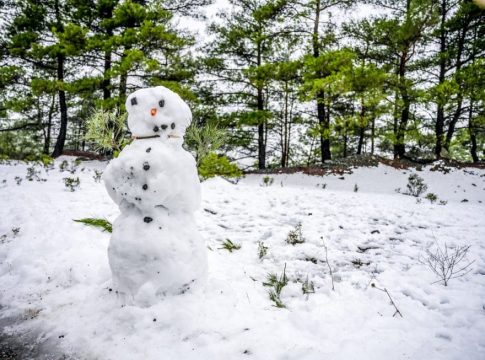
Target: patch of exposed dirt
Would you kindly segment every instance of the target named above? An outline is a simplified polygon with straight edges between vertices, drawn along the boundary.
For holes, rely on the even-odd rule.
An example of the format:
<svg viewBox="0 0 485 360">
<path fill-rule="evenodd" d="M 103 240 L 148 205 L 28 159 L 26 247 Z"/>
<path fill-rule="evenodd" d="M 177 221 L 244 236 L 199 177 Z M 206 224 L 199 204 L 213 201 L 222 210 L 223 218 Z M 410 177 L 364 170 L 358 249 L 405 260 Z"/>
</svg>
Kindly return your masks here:
<svg viewBox="0 0 485 360">
<path fill-rule="evenodd" d="M 270 168 L 262 170 L 253 170 L 245 172 L 247 174 L 287 174 L 300 173 L 317 176 L 322 176 L 332 174 L 338 175 L 351 174 L 353 169 L 360 167 L 373 167 L 382 164 L 398 169 L 414 169 L 418 171 L 422 170 L 423 166 L 432 164 L 431 171 L 439 171 L 446 174 L 453 168 L 463 169 L 464 168 L 472 168 L 485 169 L 485 162 L 471 163 L 460 162 L 452 160 L 443 159 L 438 161 L 428 160 L 396 159 L 390 159 L 378 156 L 353 156 L 343 159 L 333 160 L 321 165 L 305 166 L 299 166 L 283 168 Z"/>
</svg>

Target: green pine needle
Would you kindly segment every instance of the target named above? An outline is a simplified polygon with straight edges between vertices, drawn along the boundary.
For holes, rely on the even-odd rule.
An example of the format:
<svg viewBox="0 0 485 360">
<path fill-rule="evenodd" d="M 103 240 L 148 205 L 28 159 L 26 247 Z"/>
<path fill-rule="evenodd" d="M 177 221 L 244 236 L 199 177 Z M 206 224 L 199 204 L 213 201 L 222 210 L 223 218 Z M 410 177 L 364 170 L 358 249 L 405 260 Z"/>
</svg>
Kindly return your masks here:
<svg viewBox="0 0 485 360">
<path fill-rule="evenodd" d="M 267 277 L 267 281 L 263 282 L 263 286 L 269 287 L 271 288 L 268 292 L 270 300 L 273 301 L 275 307 L 280 308 L 286 308 L 286 305 L 282 301 L 280 297 L 282 289 L 288 284 L 288 278 L 286 275 L 286 262 L 284 268 L 284 269 L 282 274 L 278 278 L 278 275 L 273 273 L 269 273 Z"/>
<path fill-rule="evenodd" d="M 225 249 L 232 253 L 233 251 L 234 250 L 238 250 L 242 247 L 241 246 L 240 244 L 233 243 L 230 239 L 226 239 L 223 243 L 222 241 L 222 247 L 218 249 Z"/>
<path fill-rule="evenodd" d="M 81 219 L 74 220 L 73 221 L 82 223 L 91 226 L 100 228 L 104 231 L 108 231 L 106 232 L 112 233 L 112 224 L 108 221 L 104 219 L 92 218 L 85 218 Z"/>
</svg>

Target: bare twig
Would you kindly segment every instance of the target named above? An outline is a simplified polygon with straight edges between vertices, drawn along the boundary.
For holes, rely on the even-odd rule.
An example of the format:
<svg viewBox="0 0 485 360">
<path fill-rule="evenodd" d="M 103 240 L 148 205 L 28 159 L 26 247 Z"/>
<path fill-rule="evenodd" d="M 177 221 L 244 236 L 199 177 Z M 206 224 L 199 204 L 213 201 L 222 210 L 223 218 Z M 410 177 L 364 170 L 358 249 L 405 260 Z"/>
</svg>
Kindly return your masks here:
<svg viewBox="0 0 485 360">
<path fill-rule="evenodd" d="M 217 215 L 217 212 L 208 208 L 204 208 L 204 212 L 205 211 L 213 215 Z"/>
<path fill-rule="evenodd" d="M 323 237 L 321 237 L 323 244 L 323 245 L 325 252 L 325 260 L 328 267 L 331 278 L 332 286 L 332 290 L 335 291 L 334 285 L 334 281 L 333 272 L 331 267 L 329 263 L 328 256 L 328 250 L 326 245 L 323 239 Z"/>
<path fill-rule="evenodd" d="M 380 289 L 382 288 L 377 287 L 373 282 L 370 286 L 378 290 L 385 292 L 389 298 L 391 303 L 395 309 L 393 316 L 394 318 L 397 314 L 400 315 L 402 319 L 403 317 L 403 316 L 399 309 L 397 307 L 390 294 L 386 288 Z"/>
</svg>

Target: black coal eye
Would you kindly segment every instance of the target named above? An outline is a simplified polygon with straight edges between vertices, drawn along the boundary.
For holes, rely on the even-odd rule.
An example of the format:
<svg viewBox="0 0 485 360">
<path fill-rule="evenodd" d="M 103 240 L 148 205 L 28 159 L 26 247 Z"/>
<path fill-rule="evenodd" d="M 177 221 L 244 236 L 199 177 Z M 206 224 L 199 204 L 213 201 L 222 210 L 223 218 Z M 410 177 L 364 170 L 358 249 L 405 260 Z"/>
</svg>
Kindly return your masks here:
<svg viewBox="0 0 485 360">
<path fill-rule="evenodd" d="M 159 105 L 160 107 L 164 107 L 165 103 L 165 99 L 164 101 L 163 99 L 159 101 Z"/>
<path fill-rule="evenodd" d="M 132 97 L 134 98 L 131 98 L 131 105 L 134 106 L 132 105 L 137 105 L 137 101 L 136 97 Z"/>
<path fill-rule="evenodd" d="M 161 127 L 163 130 L 166 130 L 168 126 L 166 124 L 162 124 Z"/>
<path fill-rule="evenodd" d="M 171 125 L 171 129 L 175 129 L 175 123 L 172 123 Z"/>
</svg>

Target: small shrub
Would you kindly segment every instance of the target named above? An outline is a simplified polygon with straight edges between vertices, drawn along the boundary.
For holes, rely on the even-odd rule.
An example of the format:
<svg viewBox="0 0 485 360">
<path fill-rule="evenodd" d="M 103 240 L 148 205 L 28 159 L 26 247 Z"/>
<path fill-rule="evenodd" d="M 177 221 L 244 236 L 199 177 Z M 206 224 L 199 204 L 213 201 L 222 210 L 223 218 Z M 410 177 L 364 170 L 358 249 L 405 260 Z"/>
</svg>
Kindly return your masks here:
<svg viewBox="0 0 485 360">
<path fill-rule="evenodd" d="M 59 165 L 59 169 L 61 172 L 66 171 L 69 165 L 68 161 L 67 160 L 63 160 Z"/>
<path fill-rule="evenodd" d="M 305 241 L 302 234 L 302 224 L 300 223 L 295 226 L 294 230 L 290 230 L 290 231 L 287 236 L 286 242 L 289 244 L 294 245 L 304 243 Z"/>
<path fill-rule="evenodd" d="M 40 161 L 43 165 L 43 166 L 47 168 L 48 167 L 52 166 L 54 163 L 54 159 L 48 155 L 44 154 L 42 154 L 41 158 L 40 156 Z"/>
<path fill-rule="evenodd" d="M 64 160 L 60 163 L 59 168 L 60 171 L 62 172 L 66 171 L 72 173 L 70 174 L 75 174 L 79 165 L 81 164 L 81 160 L 80 159 L 76 159 L 76 160 L 70 163 L 66 160 Z"/>
<path fill-rule="evenodd" d="M 230 239 L 226 239 L 226 240 L 222 242 L 222 247 L 218 249 L 225 249 L 232 253 L 234 251 L 232 250 L 237 250 L 241 249 L 241 246 L 242 245 L 233 243 Z"/>
<path fill-rule="evenodd" d="M 46 154 L 40 153 L 42 154 L 32 154 L 28 155 L 23 158 L 24 161 L 33 162 L 42 165 L 45 169 L 49 168 L 53 165 L 54 161 L 54 159 L 48 155 Z"/>
<path fill-rule="evenodd" d="M 16 176 L 15 179 L 17 185 L 21 185 L 21 183 L 23 179 L 24 178 L 22 178 L 18 176 Z"/>
<path fill-rule="evenodd" d="M 112 225 L 108 220 L 96 218 L 85 218 L 81 219 L 77 219 L 73 220 L 73 221 L 85 224 L 86 225 L 96 227 L 102 229 L 102 230 L 107 232 L 112 233 Z"/>
<path fill-rule="evenodd" d="M 263 242 L 259 242 L 258 247 L 258 253 L 259 259 L 261 259 L 265 256 L 266 256 L 268 248 Z"/>
<path fill-rule="evenodd" d="M 426 193 L 425 199 L 429 200 L 431 204 L 435 203 L 438 199 L 438 196 L 436 194 L 432 193 L 428 193 L 427 195 Z"/>
<path fill-rule="evenodd" d="M 74 178 L 70 177 L 65 177 L 67 178 L 63 178 L 64 183 L 66 188 L 67 188 L 72 192 L 79 188 L 80 182 L 80 181 L 79 177 Z"/>
<path fill-rule="evenodd" d="M 284 308 L 286 307 L 280 298 L 282 289 L 288 284 L 288 279 L 286 275 L 286 263 L 285 263 L 283 272 L 279 278 L 277 274 L 271 274 L 273 273 L 268 274 L 266 282 L 263 282 L 263 286 L 270 287 L 269 296 L 270 300 L 274 302 L 274 306 L 280 308 Z"/>
<path fill-rule="evenodd" d="M 308 280 L 308 275 L 306 279 L 302 284 L 302 291 L 304 295 L 309 295 L 307 294 L 315 293 L 314 284 L 313 282 Z"/>
<path fill-rule="evenodd" d="M 102 171 L 94 170 L 95 174 L 93 177 L 93 178 L 96 183 L 100 183 L 102 176 L 103 172 Z"/>
<path fill-rule="evenodd" d="M 428 186 L 424 183 L 424 179 L 419 176 L 419 175 L 415 174 L 411 174 L 408 179 L 408 182 L 407 187 L 408 191 L 404 194 L 416 197 L 418 197 L 427 190 Z"/>
<path fill-rule="evenodd" d="M 35 166 L 32 166 L 27 168 L 27 173 L 26 178 L 28 181 L 32 181 L 34 180 L 39 181 L 41 180 L 39 176 L 40 172 L 40 171 L 35 168 Z"/>
<path fill-rule="evenodd" d="M 355 184 L 354 187 L 354 192 L 358 192 L 359 188 L 357 184 Z"/>
<path fill-rule="evenodd" d="M 440 203 L 438 204 L 443 206 L 447 204 L 447 201 L 441 200 L 438 202 Z"/>
<path fill-rule="evenodd" d="M 472 270 L 470 267 L 475 261 L 467 261 L 467 256 L 470 246 L 459 246 L 453 249 L 449 248 L 445 242 L 444 249 L 437 245 L 436 250 L 432 252 L 428 248 L 425 257 L 420 259 L 420 262 L 425 265 L 436 275 L 439 280 L 435 282 L 442 282 L 444 286 L 447 286 L 450 280 L 456 278 L 461 277 L 467 274 Z"/>
<path fill-rule="evenodd" d="M 263 182 L 263 186 L 271 186 L 273 184 L 274 180 L 275 179 L 269 176 L 265 176 L 262 178 Z"/>
<path fill-rule="evenodd" d="M 228 158 L 224 156 L 220 156 L 214 153 L 210 153 L 202 159 L 198 168 L 199 175 L 203 180 L 217 176 L 221 176 L 231 178 L 238 178 L 242 176 L 242 172 L 237 166 L 237 165 L 230 162 Z"/>
<path fill-rule="evenodd" d="M 80 163 L 80 160 L 77 159 L 73 162 L 72 162 L 67 170 L 68 171 L 72 174 L 75 174 Z"/>
</svg>

